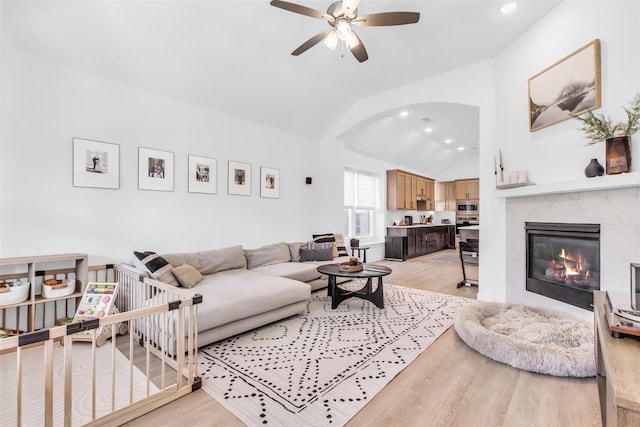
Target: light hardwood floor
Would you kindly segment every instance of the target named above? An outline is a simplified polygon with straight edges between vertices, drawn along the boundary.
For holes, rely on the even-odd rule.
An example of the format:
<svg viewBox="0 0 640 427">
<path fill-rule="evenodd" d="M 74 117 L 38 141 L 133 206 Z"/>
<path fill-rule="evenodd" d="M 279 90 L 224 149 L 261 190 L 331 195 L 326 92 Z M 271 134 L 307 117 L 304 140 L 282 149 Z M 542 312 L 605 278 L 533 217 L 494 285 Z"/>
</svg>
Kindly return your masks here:
<svg viewBox="0 0 640 427">
<path fill-rule="evenodd" d="M 347 423 L 346 427 L 399 426 L 405 427 L 444 426 L 504 426 L 577 427 L 601 425 L 596 379 L 561 378 L 521 371 L 488 359 L 468 347 L 461 341 L 452 327 L 386 386 L 381 392 Z M 243 426 L 244 424 L 203 391 L 199 390 L 127 424 L 129 426 Z M 403 262 L 381 261 L 376 263 L 392 267 L 393 273 L 384 279 L 388 283 L 476 299 L 477 289 L 472 287 L 456 288 L 456 283 L 463 279 L 460 263 L 440 263 L 429 261 L 433 254 Z"/>
</svg>

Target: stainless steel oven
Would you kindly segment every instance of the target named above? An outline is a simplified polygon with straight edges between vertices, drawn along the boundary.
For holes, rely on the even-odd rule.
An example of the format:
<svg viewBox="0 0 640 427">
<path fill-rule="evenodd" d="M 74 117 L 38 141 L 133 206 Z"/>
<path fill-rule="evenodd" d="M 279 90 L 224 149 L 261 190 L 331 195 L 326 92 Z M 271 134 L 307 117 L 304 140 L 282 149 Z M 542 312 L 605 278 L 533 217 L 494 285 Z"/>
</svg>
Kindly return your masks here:
<svg viewBox="0 0 640 427">
<path fill-rule="evenodd" d="M 461 228 L 475 225 L 479 225 L 479 217 L 476 215 L 464 215 L 458 214 L 456 217 L 456 234 L 459 234 L 460 227 Z"/>
<path fill-rule="evenodd" d="M 457 204 L 457 213 L 460 214 L 468 214 L 472 213 L 476 214 L 479 210 L 479 202 L 477 201 L 466 200 L 464 201 L 458 201 Z"/>
</svg>

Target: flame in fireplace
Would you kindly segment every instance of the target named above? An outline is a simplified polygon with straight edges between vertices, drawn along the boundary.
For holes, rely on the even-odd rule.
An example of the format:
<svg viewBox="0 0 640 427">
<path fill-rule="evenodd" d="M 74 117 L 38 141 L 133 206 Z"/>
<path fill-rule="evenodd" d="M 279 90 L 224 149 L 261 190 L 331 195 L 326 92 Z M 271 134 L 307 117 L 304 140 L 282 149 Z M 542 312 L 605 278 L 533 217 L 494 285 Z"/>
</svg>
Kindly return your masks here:
<svg viewBox="0 0 640 427">
<path fill-rule="evenodd" d="M 574 255 L 566 251 L 565 248 L 561 248 L 556 260 L 551 260 L 545 276 L 567 284 L 588 284 L 591 280 L 591 274 L 588 263 L 583 255 L 581 254 Z"/>
</svg>

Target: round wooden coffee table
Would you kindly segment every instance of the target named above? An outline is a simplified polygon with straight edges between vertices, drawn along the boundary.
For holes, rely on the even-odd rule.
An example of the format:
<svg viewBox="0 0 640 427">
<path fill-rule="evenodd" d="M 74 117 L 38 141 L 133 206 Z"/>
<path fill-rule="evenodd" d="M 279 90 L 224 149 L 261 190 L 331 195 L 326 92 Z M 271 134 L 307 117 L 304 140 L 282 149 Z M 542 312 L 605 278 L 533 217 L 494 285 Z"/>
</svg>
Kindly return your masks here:
<svg viewBox="0 0 640 427">
<path fill-rule="evenodd" d="M 386 266 L 382 266 L 369 264 L 364 264 L 362 271 L 354 272 L 348 272 L 339 270 L 339 264 L 328 264 L 317 267 L 317 272 L 328 275 L 328 294 L 332 299 L 332 309 L 337 308 L 340 303 L 346 299 L 353 297 L 364 299 L 370 301 L 379 308 L 384 308 L 383 285 L 383 277 L 389 274 L 393 271 Z M 338 286 L 336 281 L 336 277 L 340 277 L 352 279 L 361 278 L 366 278 L 368 282 L 361 288 L 354 291 L 344 289 Z M 378 282 L 375 290 L 372 289 L 372 279 L 378 277 Z"/>
</svg>

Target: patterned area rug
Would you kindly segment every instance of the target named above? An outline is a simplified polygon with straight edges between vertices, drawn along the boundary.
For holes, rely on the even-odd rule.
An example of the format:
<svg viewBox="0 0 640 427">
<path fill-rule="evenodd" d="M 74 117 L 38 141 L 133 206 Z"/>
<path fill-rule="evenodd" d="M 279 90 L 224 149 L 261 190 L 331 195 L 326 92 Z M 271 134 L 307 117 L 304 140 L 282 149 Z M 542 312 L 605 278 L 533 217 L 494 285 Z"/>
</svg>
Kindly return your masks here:
<svg viewBox="0 0 640 427">
<path fill-rule="evenodd" d="M 199 372 L 203 378 L 203 389 L 249 426 L 342 426 L 378 393 L 390 381 L 453 324 L 454 315 L 459 309 L 474 300 L 384 284 L 384 310 L 379 309 L 369 302 L 354 298 L 344 301 L 333 311 L 325 290 L 311 294 L 307 312 L 202 348 L 199 352 Z"/>
</svg>

